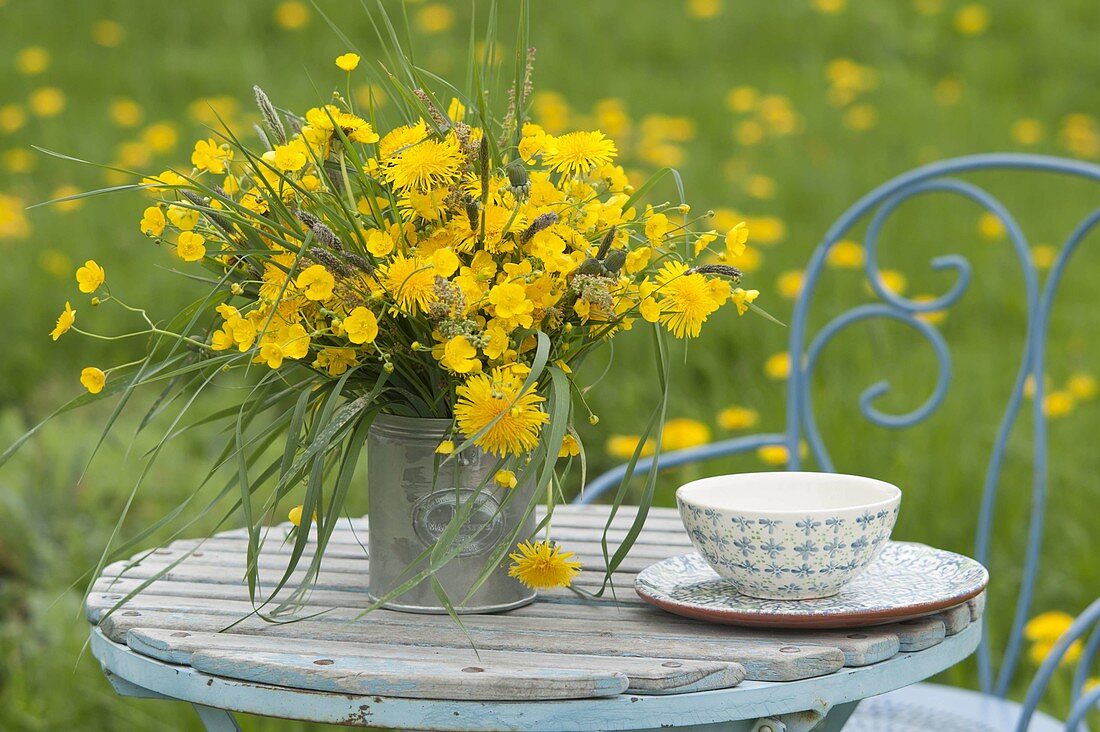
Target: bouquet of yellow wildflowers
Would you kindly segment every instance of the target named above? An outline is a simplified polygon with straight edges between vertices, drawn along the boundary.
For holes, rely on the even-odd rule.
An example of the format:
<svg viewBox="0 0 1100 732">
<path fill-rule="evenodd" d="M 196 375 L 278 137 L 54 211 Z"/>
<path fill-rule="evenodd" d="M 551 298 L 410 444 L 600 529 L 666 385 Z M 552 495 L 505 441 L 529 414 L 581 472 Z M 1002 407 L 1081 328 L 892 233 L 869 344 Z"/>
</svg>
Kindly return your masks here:
<svg viewBox="0 0 1100 732">
<path fill-rule="evenodd" d="M 502 116 L 477 87 L 464 94 L 413 66 L 398 49 L 390 49 L 390 66 L 370 69 L 402 117 L 387 124 L 373 105 L 361 109 L 340 92 L 301 115 L 277 108 L 260 88 L 254 89 L 262 121 L 250 143 L 227 129 L 195 143 L 189 167 L 144 177 L 135 185 L 156 197 L 141 215 L 139 230 L 175 260 L 186 279 L 206 284 L 206 293 L 168 323 L 156 323 L 142 310 L 120 301 L 103 269 L 91 259 L 76 274 L 80 292 L 143 317 L 146 357 L 122 366 L 84 368 L 79 379 L 89 392 L 78 403 L 155 384 L 190 394 L 239 372 L 248 386 L 244 400 L 196 420 L 197 425 L 222 421 L 231 437 L 213 469 L 228 465 L 233 473 L 224 490 L 249 526 L 250 557 L 259 549 L 260 527 L 289 501 L 298 530 L 296 560 L 314 516 L 317 546 L 313 573 L 341 510 L 367 430 L 377 414 L 451 419 L 452 437 L 437 446 L 442 462 L 473 446 L 500 461 L 488 489 L 506 491 L 531 480 L 551 515 L 566 472 L 584 456 L 573 422 L 574 371 L 584 359 L 626 329 L 652 323 L 662 389 L 668 364 L 665 331 L 680 339 L 696 338 L 710 315 L 729 302 L 743 314 L 759 293 L 735 287 L 741 274 L 730 265 L 693 263 L 707 249 L 722 262 L 743 252 L 748 232 L 743 222 L 725 233 L 697 228 L 686 203 L 645 203 L 663 172 L 636 189 L 616 163 L 616 144 L 597 129 L 552 136 L 528 119 L 534 50 L 518 53 Z M 518 536 L 494 556 L 511 555 L 511 574 L 530 587 L 568 586 L 581 565 L 547 537 Z M 68 301 L 50 336 L 81 331 Z M 335 61 L 349 75 L 360 67 L 360 56 L 349 52 Z M 660 434 L 664 397 L 645 433 Z M 254 505 L 262 485 L 274 486 L 261 508 Z M 628 545 L 608 559 L 607 580 Z M 487 78 L 493 69 L 474 65 L 472 79 Z M 281 454 L 266 465 L 260 462 L 273 444 Z M 627 545 L 646 519 L 642 507 Z M 653 495 L 653 475 L 642 499 Z M 522 29 L 516 46 L 528 46 Z"/>
</svg>

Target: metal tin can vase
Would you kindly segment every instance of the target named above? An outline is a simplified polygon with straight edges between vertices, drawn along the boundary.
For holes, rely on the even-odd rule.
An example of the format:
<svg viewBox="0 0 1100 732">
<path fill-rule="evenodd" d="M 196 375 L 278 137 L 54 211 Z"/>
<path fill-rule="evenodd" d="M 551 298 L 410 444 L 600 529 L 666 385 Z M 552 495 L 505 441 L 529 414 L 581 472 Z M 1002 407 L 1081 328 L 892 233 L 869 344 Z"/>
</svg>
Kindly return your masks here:
<svg viewBox="0 0 1100 732">
<path fill-rule="evenodd" d="M 483 573 L 492 551 L 523 522 L 517 539 L 523 540 L 535 532 L 535 514 L 523 519 L 534 487 L 529 480 L 512 489 L 499 488 L 492 479 L 498 460 L 476 448 L 468 449 L 445 463 L 435 451 L 442 440 L 449 439 L 451 420 L 378 415 L 369 430 L 367 447 L 369 518 L 369 593 L 373 599 L 381 599 L 427 567 L 426 559 L 414 565 L 424 552 L 437 541 L 457 511 L 468 504 L 472 510 L 453 544 L 461 546 L 457 555 L 434 574 L 458 613 L 491 613 L 516 608 L 534 600 L 536 593 L 509 576 L 505 559 L 471 597 L 465 596 Z M 383 604 L 387 609 L 437 614 L 446 612 L 428 578 Z"/>
</svg>

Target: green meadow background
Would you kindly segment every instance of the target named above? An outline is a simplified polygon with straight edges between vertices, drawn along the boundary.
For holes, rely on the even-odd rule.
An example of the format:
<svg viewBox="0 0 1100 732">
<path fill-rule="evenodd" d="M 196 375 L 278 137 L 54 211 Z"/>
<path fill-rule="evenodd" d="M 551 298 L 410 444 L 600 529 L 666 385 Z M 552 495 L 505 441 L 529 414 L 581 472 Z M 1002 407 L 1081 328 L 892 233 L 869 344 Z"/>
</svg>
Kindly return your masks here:
<svg viewBox="0 0 1100 732">
<path fill-rule="evenodd" d="M 1010 150 L 1100 159 L 1100 93 L 1095 38 L 1100 6 L 1089 0 L 967 2 L 948 0 L 733 2 L 729 0 L 560 0 L 534 3 L 530 34 L 537 49 L 535 115 L 553 132 L 596 125 L 616 138 L 630 173 L 639 178 L 666 164 L 680 169 L 695 215 L 713 211 L 716 226 L 748 219 L 753 246 L 740 263 L 766 310 L 788 323 L 803 268 L 826 227 L 863 193 L 906 169 L 955 155 Z M 52 198 L 126 182 L 125 176 L 40 154 L 32 145 L 99 163 L 154 173 L 172 165 L 188 169 L 191 145 L 215 122 L 212 108 L 242 131 L 252 125 L 251 85 L 258 82 L 281 107 L 305 110 L 346 82 L 332 60 L 347 49 L 313 6 L 296 2 L 186 2 L 0 0 L 0 335 L 0 443 L 5 446 L 79 391 L 79 369 L 137 359 L 140 343 L 46 336 L 66 300 L 78 310 L 78 325 L 104 334 L 126 331 L 116 311 L 98 311 L 76 288 L 72 272 L 88 257 L 104 266 L 113 291 L 162 320 L 199 293 L 137 229 L 145 198 L 130 192 L 28 210 Z M 814 377 L 815 412 L 837 468 L 894 481 L 906 494 L 895 537 L 972 551 L 979 492 L 995 431 L 1019 362 L 1028 313 L 1020 261 L 1004 233 L 972 204 L 941 195 L 910 202 L 884 230 L 879 259 L 894 287 L 913 297 L 947 292 L 954 276 L 928 266 L 934 256 L 959 252 L 972 262 L 975 280 L 956 308 L 933 317 L 952 347 L 954 383 L 941 409 L 918 427 L 897 433 L 870 425 L 858 413 L 859 394 L 880 379 L 893 385 L 879 407 L 895 414 L 916 408 L 931 394 L 938 368 L 930 346 L 905 327 L 880 321 L 853 327 L 830 344 Z M 134 437 L 152 393 L 122 418 L 88 466 L 110 407 L 73 411 L 45 429 L 0 470 L 0 729 L 199 729 L 188 708 L 117 698 L 86 651 L 80 595 L 143 466 L 142 454 L 169 426 L 165 419 Z M 1050 332 L 1051 471 L 1044 564 L 1034 610 L 1078 612 L 1100 593 L 1096 516 L 1100 407 L 1095 396 L 1100 315 L 1094 296 L 1100 251 L 1089 239 L 1067 273 Z M 688 444 L 783 427 L 785 329 L 757 316 L 715 315 L 699 340 L 675 346 L 667 442 Z M 641 328 L 616 340 L 610 375 L 590 396 L 599 424 L 582 426 L 591 472 L 612 467 L 658 398 L 649 335 Z M 973 175 L 1018 216 L 1041 271 L 1075 224 L 1097 204 L 1096 185 L 1032 174 Z M 998 643 L 1007 633 L 1029 513 L 1030 432 L 1025 419 L 1011 438 L 996 518 L 987 632 Z M 389 2 L 394 16 L 407 15 L 418 63 L 462 81 L 471 19 L 481 28 L 488 3 Z M 196 472 L 217 454 L 225 436 L 197 431 L 168 449 L 136 495 L 122 537 L 152 523 L 193 491 Z M 851 305 L 872 300 L 853 246 L 826 270 L 814 300 L 815 328 Z M 659 501 L 670 506 L 676 485 L 705 473 L 769 469 L 783 456 L 751 454 L 662 474 Z M 379 44 L 359 4 L 330 1 L 320 4 L 371 64 Z M 1055 714 L 1066 710 L 1069 669 L 1064 669 L 1046 703 Z M 976 685 L 972 659 L 945 675 L 953 683 Z M 297 729 L 294 724 L 246 718 L 245 729 Z M 501 2 L 502 36 L 510 36 L 515 4 Z M 1035 665 L 1025 658 L 1014 688 L 1018 697 Z M 363 70 L 352 76 L 353 93 L 366 94 Z M 198 535 L 215 523 L 208 515 L 192 529 Z"/>
</svg>

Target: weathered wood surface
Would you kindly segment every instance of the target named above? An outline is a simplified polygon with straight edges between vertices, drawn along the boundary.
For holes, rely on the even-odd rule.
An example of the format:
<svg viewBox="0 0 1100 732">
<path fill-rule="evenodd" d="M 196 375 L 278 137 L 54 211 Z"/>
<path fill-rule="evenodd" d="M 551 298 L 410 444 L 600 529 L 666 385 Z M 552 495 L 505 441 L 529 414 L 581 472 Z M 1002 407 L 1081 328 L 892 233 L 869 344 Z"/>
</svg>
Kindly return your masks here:
<svg viewBox="0 0 1100 732">
<path fill-rule="evenodd" d="M 221 676 L 325 692 L 422 698 L 519 699 L 563 699 L 623 693 L 664 694 L 727 688 L 743 680 L 786 681 L 830 674 L 842 668 L 876 664 L 899 653 L 929 649 L 981 617 L 981 597 L 936 615 L 893 624 L 849 630 L 777 631 L 719 626 L 670 615 L 641 601 L 633 592 L 634 575 L 653 562 L 692 549 L 675 509 L 652 509 L 636 545 L 613 575 L 616 591 L 596 600 L 564 589 L 543 594 L 538 602 L 505 614 L 463 617 L 464 631 L 449 618 L 378 610 L 363 614 L 368 605 L 367 519 L 341 520 L 335 528 L 314 584 L 294 605 L 286 604 L 308 568 L 315 546 L 311 541 L 286 587 L 272 599 L 271 592 L 285 570 L 293 548 L 286 540 L 289 524 L 269 528 L 259 558 L 260 583 L 253 600 L 244 581 L 247 534 L 232 530 L 206 540 L 183 540 L 108 566 L 92 588 L 85 612 L 109 638 L 140 653 Z M 607 554 L 613 554 L 629 528 L 636 510 L 624 507 L 609 523 L 606 508 L 566 506 L 554 511 L 555 537 L 577 554 L 586 569 L 575 583 L 582 591 L 595 592 L 604 585 L 604 532 L 607 525 Z"/>
</svg>

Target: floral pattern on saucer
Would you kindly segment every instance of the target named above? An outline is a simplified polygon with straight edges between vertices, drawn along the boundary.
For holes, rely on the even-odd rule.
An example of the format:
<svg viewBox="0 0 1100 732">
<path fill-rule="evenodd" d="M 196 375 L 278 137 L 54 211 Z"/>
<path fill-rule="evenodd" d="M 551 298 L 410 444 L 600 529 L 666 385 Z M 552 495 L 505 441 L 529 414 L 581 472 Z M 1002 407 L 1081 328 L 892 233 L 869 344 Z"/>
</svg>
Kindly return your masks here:
<svg viewBox="0 0 1100 732">
<path fill-rule="evenodd" d="M 668 558 L 646 568 L 636 578 L 635 589 L 643 599 L 674 613 L 723 623 L 781 627 L 847 627 L 897 621 L 933 613 L 956 605 L 979 594 L 988 583 L 988 572 L 980 563 L 965 556 L 915 543 L 885 541 L 878 555 L 861 574 L 831 597 L 805 600 L 776 600 L 755 598 L 738 593 L 729 581 L 721 578 L 698 553 L 692 553 Z"/>
</svg>

